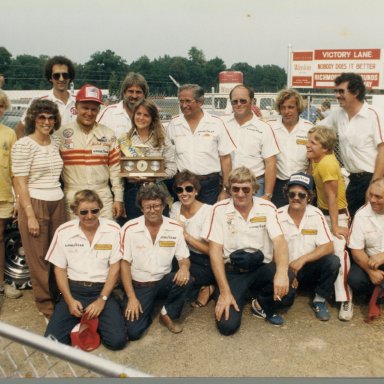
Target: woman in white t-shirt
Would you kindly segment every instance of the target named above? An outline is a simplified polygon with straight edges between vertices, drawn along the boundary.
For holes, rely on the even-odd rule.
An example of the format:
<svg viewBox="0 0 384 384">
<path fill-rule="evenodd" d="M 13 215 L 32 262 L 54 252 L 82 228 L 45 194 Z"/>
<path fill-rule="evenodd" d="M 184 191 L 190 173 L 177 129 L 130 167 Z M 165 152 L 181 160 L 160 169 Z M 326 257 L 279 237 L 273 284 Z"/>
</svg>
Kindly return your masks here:
<svg viewBox="0 0 384 384">
<path fill-rule="evenodd" d="M 191 305 L 195 307 L 202 307 L 207 305 L 214 292 L 215 279 L 210 264 L 208 243 L 203 235 L 208 232 L 209 219 L 211 215 L 212 206 L 201 202 L 196 199 L 200 188 L 198 176 L 188 171 L 184 171 L 176 175 L 173 188 L 178 197 L 179 201 L 173 203 L 169 216 L 182 224 L 184 228 L 184 237 L 190 249 L 190 259 L 191 263 L 190 272 L 195 280 L 192 290 L 192 297 L 197 299 Z"/>
<path fill-rule="evenodd" d="M 27 112 L 26 121 L 26 136 L 18 140 L 12 148 L 12 170 L 14 177 L 14 185 L 17 196 L 19 229 L 29 269 L 35 301 L 39 312 L 49 319 L 53 311 L 53 303 L 49 289 L 49 266 L 45 259 L 51 240 L 56 230 L 66 220 L 63 195 L 60 182 L 60 176 L 63 166 L 63 162 L 60 156 L 59 149 L 60 141 L 53 133 L 60 127 L 61 120 L 57 105 L 51 101 L 42 99 L 33 101 Z"/>
</svg>

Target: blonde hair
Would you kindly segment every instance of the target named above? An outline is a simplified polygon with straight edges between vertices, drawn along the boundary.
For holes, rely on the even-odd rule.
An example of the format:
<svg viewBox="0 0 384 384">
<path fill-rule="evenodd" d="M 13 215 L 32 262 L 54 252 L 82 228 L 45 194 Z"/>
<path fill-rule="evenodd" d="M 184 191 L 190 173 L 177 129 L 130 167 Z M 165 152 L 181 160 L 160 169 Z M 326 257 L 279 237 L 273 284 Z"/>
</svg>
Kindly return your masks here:
<svg viewBox="0 0 384 384">
<path fill-rule="evenodd" d="M 314 134 L 315 140 L 319 142 L 324 149 L 331 153 L 333 152 L 337 142 L 337 138 L 336 134 L 333 129 L 329 128 L 325 126 L 318 125 L 318 126 L 313 127 L 308 131 L 308 135 L 310 134 Z"/>
<path fill-rule="evenodd" d="M 299 116 L 305 109 L 303 99 L 299 92 L 293 89 L 283 89 L 277 94 L 275 108 L 278 113 L 281 114 L 281 108 L 283 103 L 287 100 L 291 98 L 294 98 L 295 100 Z"/>
<path fill-rule="evenodd" d="M 75 193 L 72 203 L 71 205 L 70 203 L 70 209 L 71 209 L 73 213 L 77 214 L 77 210 L 81 202 L 96 202 L 101 210 L 103 207 L 103 205 L 102 201 L 99 196 L 95 191 L 86 189 L 85 190 L 81 190 Z"/>
<path fill-rule="evenodd" d="M 257 179 L 253 172 L 248 168 L 244 166 L 235 169 L 231 171 L 228 178 L 229 188 L 231 188 L 232 184 L 237 183 L 243 183 L 250 182 L 256 194 L 260 187 L 258 183 L 257 184 Z"/>
<path fill-rule="evenodd" d="M 7 95 L 1 89 L 0 92 L 0 104 L 4 104 L 5 106 L 5 110 L 6 110 L 10 109 L 11 105 L 11 104 Z"/>
</svg>

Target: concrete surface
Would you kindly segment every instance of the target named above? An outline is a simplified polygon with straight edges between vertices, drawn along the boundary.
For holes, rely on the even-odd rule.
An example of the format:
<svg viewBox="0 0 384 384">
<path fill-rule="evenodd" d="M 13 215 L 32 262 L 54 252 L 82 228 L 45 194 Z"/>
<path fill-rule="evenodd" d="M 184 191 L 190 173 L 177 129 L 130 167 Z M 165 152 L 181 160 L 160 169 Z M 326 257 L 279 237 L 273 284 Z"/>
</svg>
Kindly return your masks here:
<svg viewBox="0 0 384 384">
<path fill-rule="evenodd" d="M 384 377 L 384 352 L 383 319 L 378 319 L 369 325 L 364 322 L 368 307 L 361 303 L 355 306 L 353 321 L 343 323 L 337 319 L 338 308 L 330 305 L 331 319 L 327 322 L 321 322 L 317 320 L 309 306 L 311 296 L 301 293 L 292 308 L 283 315 L 286 321 L 283 327 L 275 327 L 262 320 L 251 316 L 249 305 L 245 308 L 241 330 L 236 334 L 229 337 L 221 336 L 216 329 L 213 317 L 214 302 L 210 302 L 207 307 L 194 309 L 187 305 L 183 312 L 184 331 L 176 336 L 158 324 L 158 313 L 156 313 L 153 324 L 141 340 L 129 343 L 123 351 L 116 352 L 108 351 L 102 346 L 92 353 L 102 354 L 111 360 L 156 376 L 182 377 Z M 0 298 L 1 309 L 0 316 L 1 321 L 41 334 L 45 331 L 45 321 L 35 307 L 31 291 L 24 291 L 24 296 L 16 300 Z"/>
</svg>

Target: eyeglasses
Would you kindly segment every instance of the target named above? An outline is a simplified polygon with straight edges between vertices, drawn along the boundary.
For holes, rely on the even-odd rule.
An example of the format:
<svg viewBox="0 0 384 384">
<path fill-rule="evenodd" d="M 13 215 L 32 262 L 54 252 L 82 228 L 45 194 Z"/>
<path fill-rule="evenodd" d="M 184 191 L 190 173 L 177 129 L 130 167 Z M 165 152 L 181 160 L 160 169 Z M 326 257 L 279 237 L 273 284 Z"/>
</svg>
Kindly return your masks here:
<svg viewBox="0 0 384 384">
<path fill-rule="evenodd" d="M 90 213 L 95 215 L 99 213 L 100 212 L 100 208 L 96 208 L 92 209 L 88 209 L 90 210 L 83 209 L 85 210 L 80 210 L 79 213 L 81 216 L 84 216 Z"/>
<path fill-rule="evenodd" d="M 160 204 L 155 204 L 146 206 L 142 206 L 142 211 L 145 212 L 150 212 L 152 208 L 155 212 L 156 211 L 160 210 L 163 206 L 163 204 L 159 203 Z"/>
<path fill-rule="evenodd" d="M 336 88 L 335 90 L 334 88 L 334 93 L 337 94 L 337 93 L 342 94 L 344 94 L 346 90 L 342 89 L 340 89 Z"/>
<path fill-rule="evenodd" d="M 61 76 L 64 80 L 68 80 L 70 77 L 70 76 L 68 72 L 57 72 L 52 74 L 52 78 L 57 81 L 60 80 Z"/>
<path fill-rule="evenodd" d="M 55 116 L 51 115 L 47 115 L 41 114 L 36 117 L 36 121 L 40 123 L 45 123 L 45 122 L 47 119 L 49 123 L 54 123 L 56 120 Z"/>
<path fill-rule="evenodd" d="M 184 191 L 188 193 L 189 193 L 193 192 L 195 188 L 194 187 L 194 186 L 189 185 L 185 187 L 186 188 L 180 187 L 181 186 L 175 188 L 176 195 L 177 194 L 179 194 L 184 192 Z"/>
<path fill-rule="evenodd" d="M 239 104 L 243 105 L 247 104 L 248 100 L 244 99 L 234 99 L 236 100 L 232 100 L 230 101 L 232 106 Z"/>
<path fill-rule="evenodd" d="M 308 197 L 308 195 L 306 193 L 302 192 L 297 192 L 297 193 L 292 191 L 290 192 L 288 192 L 288 197 L 291 199 L 295 198 L 297 195 L 301 201 L 302 200 Z"/>
<path fill-rule="evenodd" d="M 239 193 L 240 191 L 240 190 L 245 194 L 247 194 L 251 192 L 251 188 L 249 187 L 242 187 L 232 186 L 231 189 L 232 192 L 235 193 Z"/>
<path fill-rule="evenodd" d="M 179 102 L 179 104 L 183 104 L 190 105 L 196 100 L 193 99 L 180 99 Z"/>
</svg>

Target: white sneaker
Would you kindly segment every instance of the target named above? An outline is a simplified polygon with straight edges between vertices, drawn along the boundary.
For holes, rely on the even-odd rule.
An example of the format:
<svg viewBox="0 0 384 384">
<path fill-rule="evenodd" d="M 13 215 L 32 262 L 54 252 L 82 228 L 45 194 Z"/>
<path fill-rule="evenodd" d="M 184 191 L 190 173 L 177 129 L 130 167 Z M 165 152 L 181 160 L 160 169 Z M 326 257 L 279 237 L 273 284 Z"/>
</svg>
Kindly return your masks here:
<svg viewBox="0 0 384 384">
<path fill-rule="evenodd" d="M 22 292 L 11 285 L 5 283 L 0 289 L 0 294 L 4 294 L 6 297 L 12 299 L 16 299 L 22 296 Z"/>
<path fill-rule="evenodd" d="M 346 301 L 341 303 L 339 314 L 339 319 L 343 321 L 350 321 L 353 317 L 353 305 L 352 301 Z"/>
</svg>

